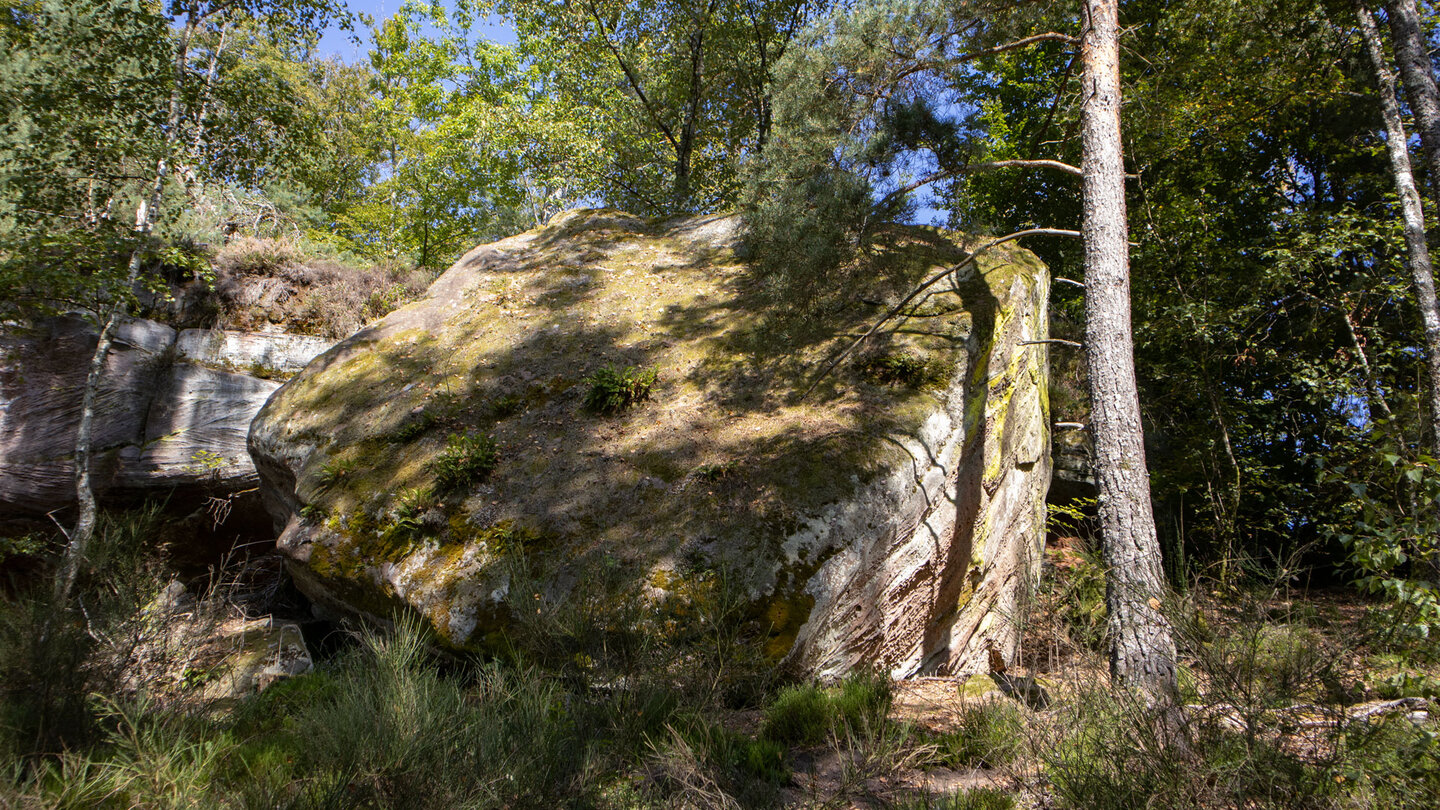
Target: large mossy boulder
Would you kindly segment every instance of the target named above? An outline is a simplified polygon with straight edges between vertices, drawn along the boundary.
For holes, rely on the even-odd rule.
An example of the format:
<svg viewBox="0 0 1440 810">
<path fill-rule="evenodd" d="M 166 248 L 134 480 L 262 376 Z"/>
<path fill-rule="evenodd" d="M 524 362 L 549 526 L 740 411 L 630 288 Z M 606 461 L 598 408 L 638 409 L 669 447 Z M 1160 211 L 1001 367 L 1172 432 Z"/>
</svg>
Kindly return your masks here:
<svg viewBox="0 0 1440 810">
<path fill-rule="evenodd" d="M 383 621 L 407 611 L 423 617 L 446 645 L 468 649 L 494 647 L 518 618 L 569 599 L 595 604 L 603 581 L 616 614 L 704 599 L 718 580 L 745 595 L 744 637 L 759 654 L 823 677 L 878 664 L 896 674 L 974 671 L 1016 651 L 1017 626 L 1039 567 L 1050 462 L 1046 391 L 1047 272 L 1030 253 L 1011 246 L 989 252 L 909 304 L 895 320 L 810 390 L 829 359 L 925 278 L 963 262 L 974 241 L 931 229 L 896 229 L 839 304 L 803 318 L 776 309 L 744 260 L 733 216 L 650 221 L 601 210 L 562 213 L 545 227 L 472 250 L 436 281 L 425 296 L 333 347 L 275 393 L 252 424 L 249 444 L 295 580 L 310 597 L 330 608 Z M 651 371 L 654 385 L 632 405 L 607 409 L 601 393 L 642 393 Z"/>
</svg>

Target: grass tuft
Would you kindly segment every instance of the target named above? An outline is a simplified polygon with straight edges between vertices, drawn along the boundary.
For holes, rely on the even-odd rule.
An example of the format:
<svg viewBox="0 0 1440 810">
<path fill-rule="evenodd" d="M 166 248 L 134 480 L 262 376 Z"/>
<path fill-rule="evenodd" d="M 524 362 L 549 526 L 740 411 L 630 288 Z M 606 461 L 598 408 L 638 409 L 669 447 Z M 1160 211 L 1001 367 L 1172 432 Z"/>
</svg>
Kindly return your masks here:
<svg viewBox="0 0 1440 810">
<path fill-rule="evenodd" d="M 953 768 L 985 767 L 994 768 L 1010 764 L 1018 758 L 1023 750 L 1021 719 L 1014 705 L 997 701 L 987 701 L 966 707 L 961 711 L 959 727 L 951 731 L 938 735 L 934 742 L 938 760 Z"/>
<path fill-rule="evenodd" d="M 860 732 L 881 727 L 892 701 L 891 686 L 888 678 L 877 673 L 861 672 L 849 676 L 836 688 L 826 689 L 813 684 L 794 685 L 783 689 L 766 711 L 761 733 L 764 738 L 791 745 L 815 745 L 825 742 L 833 733 Z"/>
</svg>

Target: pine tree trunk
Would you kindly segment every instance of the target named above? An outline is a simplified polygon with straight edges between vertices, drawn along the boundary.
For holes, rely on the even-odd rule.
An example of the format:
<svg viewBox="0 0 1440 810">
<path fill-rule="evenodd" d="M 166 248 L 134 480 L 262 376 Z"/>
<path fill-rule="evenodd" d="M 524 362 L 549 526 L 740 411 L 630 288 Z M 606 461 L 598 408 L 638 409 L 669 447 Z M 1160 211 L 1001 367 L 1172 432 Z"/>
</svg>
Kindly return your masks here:
<svg viewBox="0 0 1440 810">
<path fill-rule="evenodd" d="M 1083 234 L 1086 299 L 1086 349 L 1093 413 L 1091 421 L 1099 480 L 1099 509 L 1107 569 L 1107 598 L 1112 677 L 1121 685 L 1137 690 L 1162 719 L 1165 728 L 1177 732 L 1181 726 L 1174 644 L 1170 625 L 1160 609 L 1164 589 L 1160 551 L 1153 518 L 1134 368 L 1129 291 L 1128 236 L 1120 120 L 1121 107 L 1117 0 L 1086 0 L 1082 52 Z"/>
<path fill-rule="evenodd" d="M 1413 177 L 1408 151 L 1408 140 L 1397 101 L 1395 78 L 1387 62 L 1378 30 L 1371 12 L 1360 0 L 1355 0 L 1354 7 L 1368 55 L 1376 74 L 1383 117 L 1386 129 L 1387 148 L 1401 209 L 1410 270 L 1418 307 L 1421 315 L 1429 374 L 1427 394 L 1431 420 L 1432 453 L 1440 457 L 1440 306 L 1437 302 L 1431 261 L 1426 238 L 1422 205 Z"/>
<path fill-rule="evenodd" d="M 1418 14 L 1415 0 L 1387 0 L 1386 5 L 1388 18 L 1396 53 L 1396 59 L 1421 141 L 1422 150 L 1429 173 L 1431 190 L 1440 190 L 1440 95 Z"/>
</svg>

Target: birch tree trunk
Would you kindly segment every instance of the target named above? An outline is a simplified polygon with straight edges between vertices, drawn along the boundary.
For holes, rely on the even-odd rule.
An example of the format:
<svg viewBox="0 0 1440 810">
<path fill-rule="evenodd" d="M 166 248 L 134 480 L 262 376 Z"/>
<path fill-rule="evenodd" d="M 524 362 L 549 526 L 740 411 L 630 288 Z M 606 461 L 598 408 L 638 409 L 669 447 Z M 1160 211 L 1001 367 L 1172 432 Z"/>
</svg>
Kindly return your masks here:
<svg viewBox="0 0 1440 810">
<path fill-rule="evenodd" d="M 1376 74 L 1386 133 L 1387 148 L 1401 209 L 1410 272 L 1423 327 L 1425 348 L 1429 374 L 1427 393 L 1431 419 L 1432 453 L 1440 457 L 1440 307 L 1437 303 L 1432 266 L 1427 244 L 1422 204 L 1414 182 L 1408 150 L 1408 140 L 1401 116 L 1396 95 L 1396 82 L 1387 62 L 1377 26 L 1369 9 L 1359 0 L 1354 0 L 1353 5 L 1369 59 Z"/>
<path fill-rule="evenodd" d="M 1396 59 L 1421 141 L 1422 151 L 1429 173 L 1431 190 L 1440 193 L 1440 95 L 1419 17 L 1415 0 L 1387 0 L 1386 5 L 1388 19 L 1396 54 Z"/>
<path fill-rule="evenodd" d="M 99 335 L 89 368 L 83 393 L 80 422 L 77 428 L 74 458 L 78 513 L 76 523 L 68 536 L 60 573 L 55 586 L 55 605 L 60 610 L 67 606 L 94 531 L 97 509 L 90 472 L 95 407 L 115 328 L 128 310 L 128 301 L 139 278 L 146 238 L 151 233 L 169 170 L 169 152 L 176 142 L 182 107 L 181 92 L 186 59 L 196 22 L 192 16 L 186 27 L 177 54 L 163 147 L 149 193 L 137 205 L 134 229 L 139 241 L 130 256 L 123 286 L 115 291 Z"/>
<path fill-rule="evenodd" d="M 1086 312 L 1086 349 L 1093 412 L 1092 427 L 1099 481 L 1099 509 L 1107 570 L 1107 597 L 1111 676 L 1120 684 L 1138 691 L 1170 731 L 1178 731 L 1183 721 L 1178 695 L 1175 648 L 1170 625 L 1160 610 L 1164 591 L 1160 550 L 1154 524 L 1134 368 L 1129 291 L 1128 236 L 1120 119 L 1121 108 L 1117 0 L 1085 0 L 1081 47 L 1082 73 L 1083 224 Z"/>
</svg>

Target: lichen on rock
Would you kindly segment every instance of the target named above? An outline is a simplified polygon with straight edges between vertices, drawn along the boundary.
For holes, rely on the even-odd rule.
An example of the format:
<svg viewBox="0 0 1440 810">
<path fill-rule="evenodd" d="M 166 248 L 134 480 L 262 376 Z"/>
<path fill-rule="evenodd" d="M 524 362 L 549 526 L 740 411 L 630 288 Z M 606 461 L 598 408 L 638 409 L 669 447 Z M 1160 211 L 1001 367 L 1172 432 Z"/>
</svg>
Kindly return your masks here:
<svg viewBox="0 0 1440 810">
<path fill-rule="evenodd" d="M 863 285 L 838 306 L 802 326 L 779 319 L 741 257 L 738 218 L 717 216 L 651 222 L 610 210 L 566 212 L 542 228 L 472 250 L 437 280 L 424 297 L 339 343 L 276 392 L 252 424 L 250 446 L 284 551 L 302 589 L 331 608 L 383 619 L 402 609 L 420 614 L 452 647 L 483 647 L 528 600 L 563 601 L 594 585 L 587 572 L 601 560 L 627 573 L 635 598 L 663 602 L 719 571 L 750 595 L 749 638 L 769 657 L 826 677 L 877 662 L 898 674 L 969 670 L 986 644 L 1014 653 L 1016 621 L 1038 570 L 1049 468 L 1044 344 L 1048 282 L 1045 268 L 1015 246 L 995 250 L 915 302 L 846 363 L 809 390 L 824 362 L 936 269 L 963 264 L 967 240 L 955 234 L 900 228 L 888 234 Z M 610 415 L 582 407 L 597 370 L 608 367 L 655 374 L 648 396 Z M 498 458 L 458 486 L 437 487 L 437 462 L 458 435 L 492 439 Z M 516 563 L 540 580 L 514 592 Z"/>
</svg>

